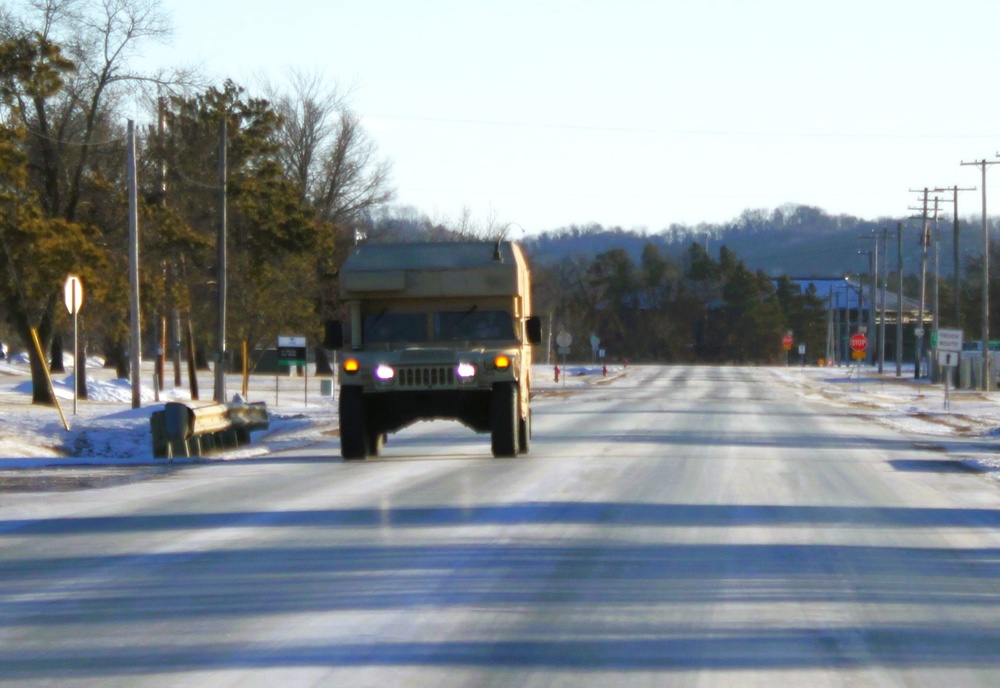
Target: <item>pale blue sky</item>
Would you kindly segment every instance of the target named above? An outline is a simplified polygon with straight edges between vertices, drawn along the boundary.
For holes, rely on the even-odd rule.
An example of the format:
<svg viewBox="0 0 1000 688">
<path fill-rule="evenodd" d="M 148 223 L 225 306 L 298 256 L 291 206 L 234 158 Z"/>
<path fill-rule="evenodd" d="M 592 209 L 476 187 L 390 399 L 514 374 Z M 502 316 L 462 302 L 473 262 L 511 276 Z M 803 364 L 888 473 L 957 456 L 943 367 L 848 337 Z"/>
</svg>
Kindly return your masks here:
<svg viewBox="0 0 1000 688">
<path fill-rule="evenodd" d="M 476 217 L 515 223 L 530 232 L 591 222 L 657 231 L 673 223 L 723 222 L 737 217 L 744 208 L 772 208 L 790 201 L 863 217 L 904 216 L 917 197 L 908 189 L 936 185 L 978 186 L 978 173 L 960 161 L 994 157 L 1000 149 L 1000 96 L 998 90 L 1000 3 L 994 0 L 910 1 L 660 0 L 343 0 L 264 2 L 257 0 L 164 0 L 176 32 L 170 50 L 147 53 L 151 60 L 202 64 L 208 73 L 249 84 L 261 72 L 277 78 L 288 67 L 321 72 L 333 83 L 356 84 L 350 103 L 392 166 L 398 201 L 436 218 L 454 218 L 467 206 Z M 978 213 L 979 195 L 964 194 L 962 215 Z"/>
</svg>

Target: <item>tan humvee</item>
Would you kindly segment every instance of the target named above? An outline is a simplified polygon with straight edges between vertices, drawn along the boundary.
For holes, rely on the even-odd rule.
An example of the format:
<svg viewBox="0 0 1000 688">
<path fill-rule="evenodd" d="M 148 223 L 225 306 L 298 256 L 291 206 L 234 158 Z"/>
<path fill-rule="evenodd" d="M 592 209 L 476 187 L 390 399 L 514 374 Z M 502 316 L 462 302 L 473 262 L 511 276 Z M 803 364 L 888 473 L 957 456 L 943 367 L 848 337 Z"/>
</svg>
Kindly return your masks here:
<svg viewBox="0 0 1000 688">
<path fill-rule="evenodd" d="M 530 392 L 531 347 L 541 341 L 540 320 L 531 314 L 530 274 L 521 248 L 512 242 L 370 244 L 354 247 L 340 270 L 340 296 L 349 313 L 346 342 L 341 322 L 328 327 L 327 347 L 344 350 L 338 368 L 341 446 L 344 459 L 360 459 L 378 454 L 387 436 L 419 420 L 454 419 L 481 433 L 490 433 L 493 456 L 503 457 L 528 452 L 531 431 Z"/>
</svg>

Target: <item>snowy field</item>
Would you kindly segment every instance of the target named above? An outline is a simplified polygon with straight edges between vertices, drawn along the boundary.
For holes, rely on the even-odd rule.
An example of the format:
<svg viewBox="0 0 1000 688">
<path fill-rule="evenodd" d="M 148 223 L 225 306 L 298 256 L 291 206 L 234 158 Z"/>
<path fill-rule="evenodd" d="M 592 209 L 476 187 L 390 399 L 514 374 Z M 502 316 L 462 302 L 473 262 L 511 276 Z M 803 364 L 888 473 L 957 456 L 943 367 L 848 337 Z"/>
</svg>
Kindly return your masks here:
<svg viewBox="0 0 1000 688">
<path fill-rule="evenodd" d="M 31 405 L 31 380 L 26 360 L 0 360 L 0 470 L 88 465 L 123 466 L 158 465 L 168 461 L 152 458 L 149 416 L 167 401 L 189 401 L 189 389 L 169 384 L 158 400 L 151 384 L 142 387 L 142 407 L 131 409 L 132 391 L 128 381 L 117 379 L 96 359 L 88 362 L 88 400 L 79 400 L 74 416 L 72 361 L 66 363 L 67 374 L 54 375 L 54 389 L 71 430 L 66 431 L 55 407 Z M 1000 480 L 1000 391 L 988 394 L 969 390 L 950 390 L 947 401 L 943 385 L 914 380 L 911 368 L 896 378 L 893 365 L 881 376 L 874 369 L 795 367 L 773 367 L 775 382 L 800 399 L 832 404 L 898 430 Z M 211 455 L 212 461 L 261 456 L 274 451 L 303 448 L 327 438 L 337 426 L 335 398 L 320 394 L 321 381 L 315 377 L 252 376 L 247 401 L 266 401 L 271 422 L 268 430 L 254 433 L 251 444 Z M 533 380 L 535 392 L 585 389 L 594 385 L 628 386 L 633 383 L 628 368 L 610 367 L 606 378 L 599 366 L 570 366 L 557 385 L 551 366 L 535 365 Z M 212 397 L 213 381 L 210 371 L 199 374 L 200 397 L 204 400 Z M 242 387 L 239 376 L 229 376 L 226 386 L 230 397 Z M 542 395 L 534 409 L 541 414 L 550 395 Z M 143 380 L 152 380 L 152 367 L 143 370 Z M 173 371 L 168 363 L 168 383 L 172 383 Z"/>
</svg>

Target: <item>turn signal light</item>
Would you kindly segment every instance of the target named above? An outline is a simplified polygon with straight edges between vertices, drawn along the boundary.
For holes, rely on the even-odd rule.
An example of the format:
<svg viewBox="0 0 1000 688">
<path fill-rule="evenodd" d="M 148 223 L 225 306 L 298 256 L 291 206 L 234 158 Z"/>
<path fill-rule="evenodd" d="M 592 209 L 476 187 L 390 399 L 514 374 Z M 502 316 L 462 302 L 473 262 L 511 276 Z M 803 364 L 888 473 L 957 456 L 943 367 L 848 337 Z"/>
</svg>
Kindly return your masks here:
<svg viewBox="0 0 1000 688">
<path fill-rule="evenodd" d="M 357 359 L 351 358 L 347 358 L 343 363 L 343 368 L 346 373 L 355 373 L 359 371 L 360 365 Z"/>
<path fill-rule="evenodd" d="M 511 363 L 510 358 L 506 355 L 502 354 L 498 354 L 494 360 L 494 364 L 496 368 L 501 370 L 509 368 Z"/>
</svg>

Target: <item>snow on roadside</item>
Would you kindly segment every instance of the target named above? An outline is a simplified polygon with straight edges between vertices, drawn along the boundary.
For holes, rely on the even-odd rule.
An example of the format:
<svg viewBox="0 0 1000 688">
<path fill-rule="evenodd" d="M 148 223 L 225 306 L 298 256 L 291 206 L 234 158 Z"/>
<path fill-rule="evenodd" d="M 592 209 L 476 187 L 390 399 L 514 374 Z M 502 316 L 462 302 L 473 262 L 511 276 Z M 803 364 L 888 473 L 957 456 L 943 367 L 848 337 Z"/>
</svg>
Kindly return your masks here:
<svg viewBox="0 0 1000 688">
<path fill-rule="evenodd" d="M 54 388 L 72 428 L 66 432 L 55 409 L 30 404 L 31 384 L 26 363 L 7 360 L 0 362 L 0 470 L 58 465 L 135 465 L 164 463 L 152 456 L 149 416 L 166 401 L 185 400 L 185 390 L 164 392 L 156 403 L 153 389 L 142 388 L 142 407 L 131 409 L 131 388 L 127 380 L 101 379 L 99 360 L 87 362 L 96 374 L 88 374 L 88 400 L 79 404 L 78 415 L 72 417 L 73 375 L 54 380 Z M 856 410 L 857 414 L 915 437 L 962 439 L 979 448 L 971 455 L 958 458 L 1000 479 L 1000 459 L 993 459 L 994 441 L 1000 442 L 1000 395 L 967 390 L 950 391 L 950 408 L 944 408 L 944 387 L 912 379 L 912 369 L 898 379 L 893 374 L 879 375 L 872 370 L 838 368 L 770 367 L 778 381 L 794 389 L 796 394 Z M 308 404 L 290 401 L 290 392 L 280 407 L 269 405 L 270 429 L 253 434 L 252 444 L 212 455 L 213 460 L 245 458 L 308 446 L 327 438 L 336 427 L 336 405 L 330 397 L 310 399 Z M 554 383 L 553 366 L 537 365 L 534 370 L 535 390 L 543 393 L 601 384 L 624 385 L 635 384 L 638 377 L 629 375 L 631 370 L 612 366 L 605 377 L 600 366 L 570 366 L 564 369 L 559 384 Z"/>
<path fill-rule="evenodd" d="M 931 384 L 925 379 L 916 380 L 911 365 L 899 378 L 894 371 L 880 375 L 873 369 L 841 368 L 776 368 L 776 375 L 785 383 L 797 389 L 800 394 L 856 410 L 868 419 L 914 437 L 933 437 L 968 440 L 964 448 L 956 457 L 975 469 L 1000 478 L 1000 428 L 1000 392 L 987 394 L 977 390 L 945 390 L 944 384 Z"/>
<path fill-rule="evenodd" d="M 186 389 L 163 391 L 157 403 L 154 389 L 143 386 L 140 393 L 141 407 L 131 409 L 132 389 L 129 380 L 105 379 L 109 373 L 100 374 L 104 364 L 99 358 L 88 362 L 87 388 L 87 401 L 78 400 L 76 416 L 72 414 L 74 379 L 72 374 L 53 378 L 53 389 L 71 429 L 65 431 L 57 408 L 30 404 L 32 385 L 26 360 L 0 360 L 0 469 L 22 469 L 58 465 L 126 465 L 163 464 L 165 460 L 153 458 L 149 417 L 169 401 L 185 401 L 191 399 Z M 242 458 L 259 455 L 278 449 L 293 449 L 314 443 L 335 424 L 335 411 L 330 399 L 319 398 L 302 407 L 293 401 L 277 409 L 269 406 L 270 428 L 253 433 L 251 445 L 215 454 L 213 458 Z"/>
</svg>

